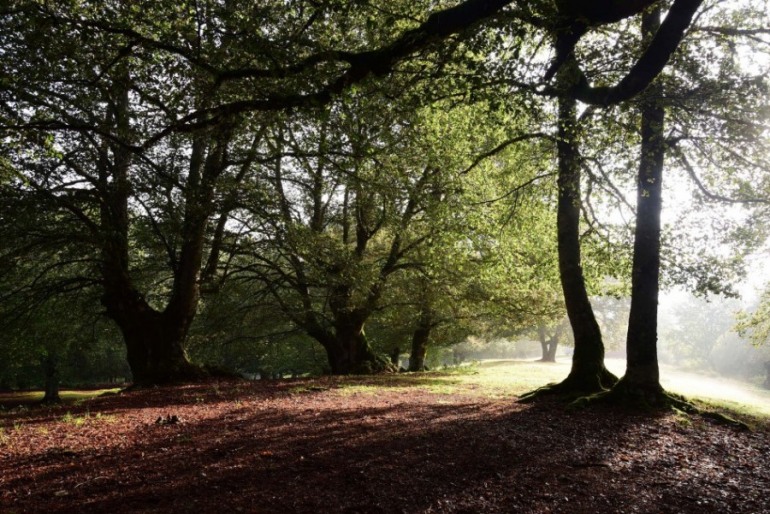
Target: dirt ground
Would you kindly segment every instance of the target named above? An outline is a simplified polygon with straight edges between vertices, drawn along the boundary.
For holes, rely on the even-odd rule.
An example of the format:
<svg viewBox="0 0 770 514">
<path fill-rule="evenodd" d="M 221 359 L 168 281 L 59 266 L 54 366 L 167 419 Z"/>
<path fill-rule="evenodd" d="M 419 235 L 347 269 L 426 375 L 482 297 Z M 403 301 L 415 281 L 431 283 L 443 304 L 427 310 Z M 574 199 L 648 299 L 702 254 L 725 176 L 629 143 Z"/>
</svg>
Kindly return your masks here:
<svg viewBox="0 0 770 514">
<path fill-rule="evenodd" d="M 524 406 L 509 398 L 486 397 L 469 388 L 440 392 L 414 379 L 411 388 L 391 386 L 399 379 L 351 377 L 250 382 L 227 381 L 135 391 L 53 408 L 39 407 L 0 411 L 0 512 L 5 513 L 183 513 L 187 512 L 342 513 L 594 513 L 598 512 L 649 513 L 770 513 L 770 433 L 765 425 L 746 432 L 700 418 L 674 414 L 642 415 L 597 408 L 575 411 L 553 401 Z"/>
</svg>

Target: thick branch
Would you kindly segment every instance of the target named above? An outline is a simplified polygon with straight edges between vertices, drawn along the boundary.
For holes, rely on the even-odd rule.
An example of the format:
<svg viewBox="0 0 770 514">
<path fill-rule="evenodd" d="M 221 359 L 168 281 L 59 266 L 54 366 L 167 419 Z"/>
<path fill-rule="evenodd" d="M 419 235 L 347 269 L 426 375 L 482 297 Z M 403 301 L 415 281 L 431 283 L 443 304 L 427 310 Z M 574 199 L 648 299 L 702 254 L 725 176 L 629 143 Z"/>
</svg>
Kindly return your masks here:
<svg viewBox="0 0 770 514">
<path fill-rule="evenodd" d="M 626 76 L 617 85 L 610 87 L 590 87 L 585 76 L 581 73 L 580 81 L 570 91 L 572 96 L 583 103 L 606 106 L 616 104 L 632 98 L 644 90 L 654 80 L 667 64 L 672 54 L 676 50 L 691 22 L 695 13 L 704 0 L 676 0 L 648 47 Z"/>
</svg>

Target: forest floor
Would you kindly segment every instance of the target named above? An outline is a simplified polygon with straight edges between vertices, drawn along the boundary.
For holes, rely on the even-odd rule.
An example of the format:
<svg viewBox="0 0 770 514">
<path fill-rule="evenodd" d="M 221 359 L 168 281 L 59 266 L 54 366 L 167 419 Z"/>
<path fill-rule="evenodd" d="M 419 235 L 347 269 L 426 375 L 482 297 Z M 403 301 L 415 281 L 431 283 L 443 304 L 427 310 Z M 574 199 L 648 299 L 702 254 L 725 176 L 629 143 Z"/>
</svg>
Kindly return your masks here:
<svg viewBox="0 0 770 514">
<path fill-rule="evenodd" d="M 767 417 L 745 415 L 753 430 L 738 430 L 701 417 L 674 413 L 633 413 L 598 406 L 577 411 L 551 401 L 520 405 L 514 396 L 553 371 L 547 364 L 500 362 L 458 372 L 369 377 L 333 377 L 268 381 L 212 381 L 202 384 L 138 390 L 51 407 L 21 407 L 0 409 L 0 513 L 138 512 L 163 513 L 254 512 L 277 513 L 476 513 L 491 512 L 526 513 L 667 512 L 770 513 L 770 422 Z"/>
</svg>

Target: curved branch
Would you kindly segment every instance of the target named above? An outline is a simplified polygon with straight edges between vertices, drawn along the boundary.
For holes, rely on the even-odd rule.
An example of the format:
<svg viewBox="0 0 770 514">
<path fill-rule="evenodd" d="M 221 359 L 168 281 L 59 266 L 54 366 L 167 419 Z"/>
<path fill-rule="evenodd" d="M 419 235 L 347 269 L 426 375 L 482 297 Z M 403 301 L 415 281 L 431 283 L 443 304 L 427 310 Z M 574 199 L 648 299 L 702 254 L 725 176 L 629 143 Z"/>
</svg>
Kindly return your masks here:
<svg viewBox="0 0 770 514">
<path fill-rule="evenodd" d="M 663 69 L 678 46 L 703 0 L 675 0 L 668 14 L 646 50 L 629 72 L 617 85 L 610 87 L 591 87 L 581 70 L 580 75 L 580 80 L 569 92 L 575 99 L 588 104 L 607 106 L 619 103 L 632 98 L 647 88 Z"/>
</svg>

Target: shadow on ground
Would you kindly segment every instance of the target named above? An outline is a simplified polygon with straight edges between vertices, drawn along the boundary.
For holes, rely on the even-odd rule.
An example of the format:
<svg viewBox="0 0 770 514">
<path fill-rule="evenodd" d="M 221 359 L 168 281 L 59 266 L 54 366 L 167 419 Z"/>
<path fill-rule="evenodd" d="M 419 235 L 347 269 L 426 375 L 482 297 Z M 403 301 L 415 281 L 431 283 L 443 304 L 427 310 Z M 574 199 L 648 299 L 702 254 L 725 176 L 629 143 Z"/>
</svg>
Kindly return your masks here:
<svg viewBox="0 0 770 514">
<path fill-rule="evenodd" d="M 509 402 L 441 396 L 414 390 L 384 390 L 378 394 L 341 395 L 332 382 L 318 383 L 288 381 L 271 384 L 191 386 L 132 392 L 125 397 L 99 399 L 87 407 L 110 417 L 110 422 L 91 427 L 94 436 L 108 437 L 105 444 L 91 444 L 78 438 L 78 428 L 55 421 L 60 414 L 38 414 L 3 419 L 4 425 L 29 422 L 30 444 L 39 444 L 39 449 L 11 451 L 8 440 L 0 449 L 0 512 L 146 512 L 150 513 L 221 512 L 309 513 L 314 512 L 374 513 L 381 512 L 767 512 L 766 493 L 770 484 L 766 463 L 770 453 L 766 435 L 738 433 L 727 428 L 664 417 L 641 416 L 605 410 L 568 411 L 561 405 L 547 402 L 525 406 Z M 153 420 L 161 408 L 180 415 L 180 423 L 157 424 Z M 71 434 L 52 434 L 58 428 Z M 44 443 L 56 436 L 56 444 Z"/>
</svg>

